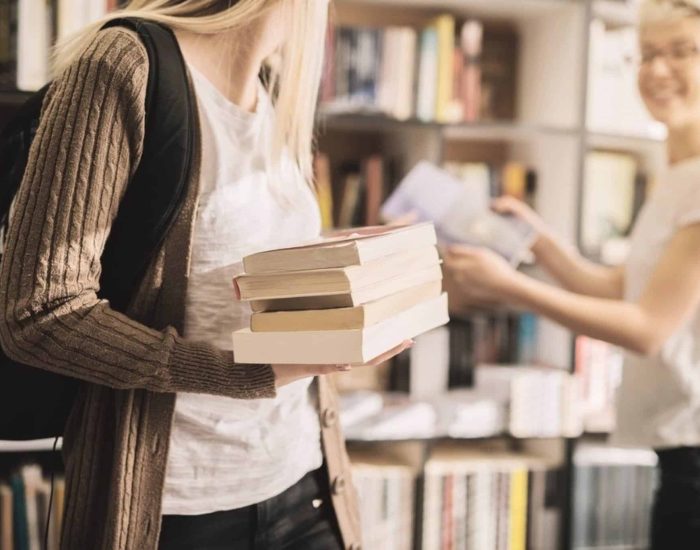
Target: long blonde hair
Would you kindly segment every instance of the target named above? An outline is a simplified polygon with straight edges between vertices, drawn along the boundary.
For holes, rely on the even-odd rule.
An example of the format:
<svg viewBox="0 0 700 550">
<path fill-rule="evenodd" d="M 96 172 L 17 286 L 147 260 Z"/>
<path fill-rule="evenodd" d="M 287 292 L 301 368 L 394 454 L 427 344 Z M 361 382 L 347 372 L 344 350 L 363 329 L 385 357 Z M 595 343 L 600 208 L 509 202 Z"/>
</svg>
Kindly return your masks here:
<svg viewBox="0 0 700 550">
<path fill-rule="evenodd" d="M 289 22 L 289 37 L 279 56 L 279 62 L 269 64 L 268 89 L 275 98 L 275 126 L 271 155 L 278 160 L 286 149 L 308 181 L 312 181 L 312 155 L 315 115 L 322 68 L 328 6 L 327 0 L 228 0 L 228 5 L 219 0 L 131 0 L 126 6 L 87 26 L 78 33 L 58 43 L 53 54 L 53 72 L 60 75 L 89 45 L 105 22 L 120 17 L 135 17 L 161 23 L 173 29 L 205 34 L 214 34 L 245 26 L 255 19 L 264 15 L 265 11 L 281 2 L 286 9 L 285 20 Z"/>
</svg>

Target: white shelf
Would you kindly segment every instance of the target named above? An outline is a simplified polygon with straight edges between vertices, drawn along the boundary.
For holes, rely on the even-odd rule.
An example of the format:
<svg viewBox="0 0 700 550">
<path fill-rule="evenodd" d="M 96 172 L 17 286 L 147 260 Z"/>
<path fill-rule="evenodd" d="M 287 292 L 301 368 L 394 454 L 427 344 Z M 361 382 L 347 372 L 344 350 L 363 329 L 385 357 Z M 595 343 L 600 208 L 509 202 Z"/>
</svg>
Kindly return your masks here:
<svg viewBox="0 0 700 550">
<path fill-rule="evenodd" d="M 55 439 L 51 438 L 46 439 L 27 441 L 4 441 L 0 440 L 0 453 L 11 452 L 32 452 L 51 451 L 53 448 Z M 59 438 L 56 449 L 60 450 L 62 446 L 62 438 Z"/>
<path fill-rule="evenodd" d="M 615 27 L 632 26 L 636 25 L 637 21 L 637 8 L 635 4 L 629 0 L 625 2 L 612 0 L 596 0 L 593 5 L 593 13 L 594 17 L 603 21 L 606 25 Z"/>
<path fill-rule="evenodd" d="M 582 0 L 337 0 L 337 4 L 342 5 L 364 6 L 371 8 L 417 9 L 432 12 L 448 12 L 492 19 L 523 20 L 548 14 L 552 14 L 572 6 L 583 4 Z"/>
<path fill-rule="evenodd" d="M 494 140 L 514 142 L 523 141 L 543 136 L 577 137 L 579 130 L 575 128 L 560 127 L 514 122 L 491 122 L 487 121 L 470 123 L 451 123 L 445 124 L 433 122 L 424 122 L 416 119 L 398 120 L 379 115 L 346 113 L 348 114 L 321 114 L 317 123 L 322 132 L 330 131 L 389 132 L 411 130 L 422 130 L 439 132 L 446 140 Z"/>
</svg>

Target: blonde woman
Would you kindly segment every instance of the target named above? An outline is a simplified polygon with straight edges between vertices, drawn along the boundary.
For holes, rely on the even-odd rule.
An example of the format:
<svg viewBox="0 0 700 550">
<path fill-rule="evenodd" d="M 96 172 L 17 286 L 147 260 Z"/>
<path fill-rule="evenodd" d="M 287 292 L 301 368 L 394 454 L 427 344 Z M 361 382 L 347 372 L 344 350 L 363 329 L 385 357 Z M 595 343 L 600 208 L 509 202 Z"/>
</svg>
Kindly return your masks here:
<svg viewBox="0 0 700 550">
<path fill-rule="evenodd" d="M 661 476 L 653 513 L 652 544 L 654 550 L 700 549 L 700 0 L 643 0 L 641 10 L 639 76 L 639 90 L 652 116 L 668 126 L 668 171 L 647 202 L 634 229 L 630 256 L 624 266 L 611 268 L 593 265 L 556 239 L 537 216 L 523 204 L 507 199 L 497 201 L 494 208 L 527 218 L 540 232 L 533 251 L 538 261 L 564 288 L 556 288 L 518 274 L 492 253 L 482 250 L 454 249 L 445 261 L 454 307 L 477 301 L 506 301 L 542 314 L 579 333 L 602 339 L 627 349 L 622 387 L 620 391 L 616 440 L 624 444 L 653 447 L 658 451 Z"/>
<path fill-rule="evenodd" d="M 327 16 L 326 0 L 135 0 L 111 17 L 136 17 L 158 22 L 173 29 L 185 59 L 198 106 L 197 145 L 201 161 L 191 177 L 182 210 L 143 282 L 129 316 L 118 314 L 97 298 L 100 256 L 122 195 L 142 152 L 148 57 L 136 34 L 123 28 L 102 29 L 102 20 L 58 48 L 55 80 L 47 96 L 11 226 L 1 275 L 0 307 L 4 313 L 0 333 L 7 355 L 28 364 L 86 381 L 72 412 L 64 437 L 67 494 L 62 549 L 130 549 L 359 548 L 359 520 L 331 382 L 325 375 L 349 366 L 238 365 L 231 350 L 230 331 L 248 325 L 249 309 L 233 299 L 231 283 L 245 254 L 310 238 L 319 233 L 319 212 L 310 186 L 312 132 Z M 263 64 L 269 77 L 262 81 Z"/>
</svg>

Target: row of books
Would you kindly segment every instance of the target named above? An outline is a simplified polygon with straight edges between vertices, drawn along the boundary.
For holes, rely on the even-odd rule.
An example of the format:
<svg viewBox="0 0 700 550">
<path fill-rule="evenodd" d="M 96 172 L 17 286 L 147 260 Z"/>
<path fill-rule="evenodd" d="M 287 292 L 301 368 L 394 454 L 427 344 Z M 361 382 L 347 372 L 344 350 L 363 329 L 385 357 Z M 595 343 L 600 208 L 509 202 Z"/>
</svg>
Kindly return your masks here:
<svg viewBox="0 0 700 550">
<path fill-rule="evenodd" d="M 407 550 L 415 548 L 430 550 L 552 550 L 559 548 L 561 532 L 561 507 L 563 500 L 563 483 L 558 469 L 550 462 L 542 458 L 503 451 L 438 445 L 430 454 L 421 472 L 393 457 L 384 457 L 351 451 L 354 478 L 360 501 L 364 544 L 369 548 L 385 548 L 389 550 Z"/>
<path fill-rule="evenodd" d="M 416 474 L 411 467 L 388 459 L 384 459 L 377 453 L 366 453 L 361 455 L 357 452 L 352 455 L 352 474 L 360 505 L 360 517 L 363 543 L 364 547 L 371 549 L 396 550 L 413 550 L 415 522 L 416 482 Z"/>
<path fill-rule="evenodd" d="M 640 170 L 638 161 L 633 155 L 608 151 L 591 151 L 586 155 L 583 188 L 583 201 L 581 209 L 581 249 L 588 255 L 611 264 L 620 263 L 625 260 L 627 251 L 626 240 L 652 184 Z"/>
<path fill-rule="evenodd" d="M 417 467 L 400 451 L 370 453 L 350 446 L 354 478 L 360 500 L 364 542 L 370 548 L 444 550 L 554 550 L 562 547 L 563 510 L 567 492 L 562 470 L 557 461 L 543 456 L 474 444 L 441 444 L 431 450 L 424 465 Z M 656 455 L 649 450 L 613 448 L 601 445 L 581 444 L 574 456 L 573 530 L 572 550 L 648 547 L 650 511 L 656 479 Z"/>
<path fill-rule="evenodd" d="M 635 26 L 607 27 L 603 21 L 595 20 L 591 23 L 589 49 L 589 65 L 587 119 L 588 127 L 594 131 L 633 135 L 661 139 L 665 138 L 666 131 L 662 124 L 652 119 L 644 106 L 639 93 L 637 82 L 638 67 L 635 61 L 639 51 L 637 31 Z"/>
<path fill-rule="evenodd" d="M 95 21 L 117 7 L 117 0 L 90 0 L 86 2 L 78 0 L 58 0 L 54 3 L 43 0 L 0 0 L 0 89 L 31 91 L 37 90 L 49 81 L 49 63 L 50 49 L 56 40 L 69 36 L 91 22 Z"/>
<path fill-rule="evenodd" d="M 256 253 L 242 259 L 245 273 L 235 278 L 234 284 L 240 299 L 249 302 L 253 311 L 249 329 L 233 332 L 233 351 L 238 362 L 276 364 L 362 364 L 379 356 L 405 341 L 448 322 L 446 294 L 442 293 L 440 262 L 436 247 L 436 233 L 431 223 L 410 226 L 375 227 L 339 232 L 304 245 Z"/>
<path fill-rule="evenodd" d="M 487 312 L 483 311 L 463 318 L 453 317 L 448 325 L 428 335 L 423 335 L 411 351 L 405 352 L 396 358 L 392 366 L 389 390 L 408 392 L 415 395 L 421 385 L 429 392 L 435 385 L 428 382 L 437 365 L 447 365 L 447 387 L 451 389 L 469 387 L 474 385 L 474 368 L 480 364 L 534 364 L 537 360 L 538 330 L 538 318 L 535 314 L 504 311 Z"/>
<path fill-rule="evenodd" d="M 620 449 L 591 444 L 579 446 L 574 457 L 574 481 L 573 550 L 585 550 L 593 548 L 647 548 L 649 543 L 651 509 L 657 476 L 655 467 L 657 460 L 656 454 L 650 450 Z"/>
<path fill-rule="evenodd" d="M 440 190 L 441 181 L 437 168 L 422 162 L 413 169 L 398 183 L 396 164 L 393 159 L 377 154 L 352 162 L 344 162 L 334 167 L 326 154 L 318 153 L 315 159 L 315 175 L 317 192 L 324 228 L 375 225 L 387 218 L 388 211 L 382 206 L 389 195 L 403 186 L 413 187 L 415 182 L 415 202 L 425 203 L 422 209 L 429 211 L 430 195 Z M 472 207 L 486 208 L 490 199 L 504 195 L 513 196 L 534 206 L 537 186 L 537 173 L 522 162 L 510 161 L 499 165 L 482 162 L 447 162 L 443 170 L 461 182 L 460 187 Z M 465 220 L 471 211 L 467 210 L 463 213 Z M 430 173 L 425 167 L 434 168 Z"/>
<path fill-rule="evenodd" d="M 445 14 L 437 17 L 422 28 L 391 26 L 383 28 L 331 26 L 327 43 L 327 61 L 320 98 L 328 112 L 372 112 L 403 120 L 412 118 L 447 123 L 485 119 L 511 120 L 515 118 L 515 84 L 517 68 L 518 35 L 509 29 L 485 29 L 480 21 L 468 20 L 458 24 L 452 15 Z"/>
<path fill-rule="evenodd" d="M 424 388 L 413 397 L 404 393 L 360 390 L 344 393 L 341 399 L 341 419 L 347 438 L 355 440 L 396 440 L 446 438 L 486 438 L 509 434 L 517 438 L 577 437 L 583 432 L 583 408 L 580 396 L 580 382 L 576 376 L 560 369 L 519 366 L 515 367 L 483 366 L 476 369 L 475 385 L 472 389 L 443 391 L 427 395 Z M 440 371 L 435 371 L 432 376 L 441 378 Z"/>
<path fill-rule="evenodd" d="M 561 483 L 556 470 L 545 461 L 533 457 L 505 452 L 469 450 L 462 448 L 437 449 L 426 463 L 423 501 L 422 548 L 446 550 L 479 550 L 483 549 L 506 550 L 554 550 L 559 543 L 560 527 Z"/>
<path fill-rule="evenodd" d="M 332 166 L 328 156 L 319 152 L 315 159 L 315 181 L 323 225 L 326 230 L 335 227 L 345 228 L 355 226 L 377 225 L 382 221 L 381 206 L 396 183 L 395 164 L 392 159 L 387 159 L 383 155 L 375 154 L 354 162 L 344 162 L 337 166 Z"/>
<path fill-rule="evenodd" d="M 54 480 L 53 502 L 51 504 L 51 521 L 47 524 L 51 488 L 49 480 L 45 478 L 39 465 L 29 464 L 21 467 L 9 477 L 7 482 L 0 481 L 0 550 L 58 550 L 63 516 L 63 507 L 65 499 L 65 481 L 59 477 Z"/>
<path fill-rule="evenodd" d="M 623 355 L 621 349 L 608 343 L 583 336 L 577 336 L 575 346 L 575 372 L 580 381 L 582 394 L 584 430 L 588 432 L 607 433 L 613 431 L 616 422 L 615 407 L 615 398 L 617 389 L 620 384 L 622 375 Z"/>
</svg>

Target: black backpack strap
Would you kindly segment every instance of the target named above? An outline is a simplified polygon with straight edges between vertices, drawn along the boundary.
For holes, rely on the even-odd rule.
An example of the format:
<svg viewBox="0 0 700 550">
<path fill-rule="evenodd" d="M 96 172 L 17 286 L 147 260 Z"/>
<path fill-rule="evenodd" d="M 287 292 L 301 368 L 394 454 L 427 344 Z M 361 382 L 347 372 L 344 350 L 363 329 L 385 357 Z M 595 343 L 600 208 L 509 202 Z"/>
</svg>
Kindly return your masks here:
<svg viewBox="0 0 700 550">
<path fill-rule="evenodd" d="M 156 23 L 140 19 L 120 18 L 108 22 L 105 27 L 123 27 L 136 31 L 148 52 L 149 62 L 144 145 L 140 163 L 124 194 L 102 257 L 101 296 L 109 299 L 111 307 L 119 311 L 125 311 L 149 265 L 175 219 L 185 196 L 193 160 L 195 136 L 195 101 L 191 96 L 187 70 L 175 36 L 169 28 Z"/>
</svg>

